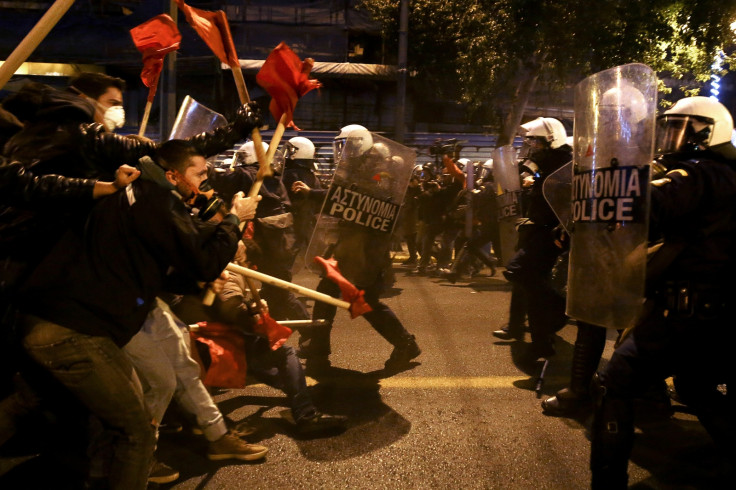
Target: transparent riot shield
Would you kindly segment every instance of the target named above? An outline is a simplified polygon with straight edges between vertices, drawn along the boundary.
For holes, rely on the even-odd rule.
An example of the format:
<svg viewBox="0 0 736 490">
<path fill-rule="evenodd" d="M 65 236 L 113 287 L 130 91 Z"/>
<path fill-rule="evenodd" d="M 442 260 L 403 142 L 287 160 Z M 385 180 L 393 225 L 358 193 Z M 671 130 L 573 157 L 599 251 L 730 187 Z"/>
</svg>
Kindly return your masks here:
<svg viewBox="0 0 736 490">
<path fill-rule="evenodd" d="M 575 113 L 572 184 L 570 265 L 568 279 L 567 312 L 571 317 L 590 323 L 610 328 L 623 329 L 634 324 L 642 308 L 644 296 L 649 209 L 650 164 L 653 157 L 656 103 L 656 75 L 647 65 L 629 64 L 610 69 L 591 76 L 579 83 L 575 90 Z"/>
<path fill-rule="evenodd" d="M 569 233 L 571 226 L 571 207 L 572 185 L 572 161 L 548 175 L 543 184 L 542 191 L 545 199 L 566 231 Z"/>
<path fill-rule="evenodd" d="M 314 272 L 321 272 L 321 267 L 314 264 L 314 256 L 337 259 L 339 267 L 344 276 L 359 287 L 368 286 L 376 280 L 385 265 L 391 243 L 391 237 L 415 163 L 416 155 L 414 150 L 367 130 L 355 130 L 348 135 L 314 230 L 305 258 L 306 265 Z"/>
<path fill-rule="evenodd" d="M 497 188 L 496 200 L 498 213 L 499 234 L 501 243 L 498 248 L 494 243 L 494 250 L 505 264 L 514 254 L 517 241 L 516 221 L 521 217 L 520 199 L 521 186 L 516 149 L 511 145 L 496 148 L 493 152 L 493 173 Z"/>
<path fill-rule="evenodd" d="M 185 139 L 203 132 L 210 131 L 229 124 L 225 117 L 201 104 L 188 95 L 184 99 L 178 113 L 170 134 L 168 139 Z"/>
</svg>

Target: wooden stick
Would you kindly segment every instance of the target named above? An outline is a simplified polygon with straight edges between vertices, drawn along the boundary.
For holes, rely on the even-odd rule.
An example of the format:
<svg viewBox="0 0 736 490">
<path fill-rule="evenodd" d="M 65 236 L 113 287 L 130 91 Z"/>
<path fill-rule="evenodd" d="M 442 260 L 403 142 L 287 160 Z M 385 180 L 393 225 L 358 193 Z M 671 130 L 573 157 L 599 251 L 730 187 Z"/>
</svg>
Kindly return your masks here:
<svg viewBox="0 0 736 490">
<path fill-rule="evenodd" d="M 139 131 L 138 136 L 142 137 L 144 135 L 147 124 L 152 106 L 152 101 L 147 101 L 144 112 Z"/>
<path fill-rule="evenodd" d="M 349 310 L 351 305 L 349 302 L 341 300 L 320 292 L 289 282 L 231 263 L 226 268 L 226 270 L 248 277 L 252 278 L 273 286 L 288 290 L 292 292 L 306 296 L 316 300 Z"/>
<path fill-rule="evenodd" d="M 56 0 L 53 4 L 32 29 L 7 58 L 0 68 L 0 89 L 7 83 L 23 62 L 25 62 L 35 49 L 71 6 L 75 0 Z"/>
<path fill-rule="evenodd" d="M 270 166 L 262 147 L 262 139 L 258 128 L 254 128 L 251 134 L 251 138 L 254 143 L 256 155 L 259 163 L 259 173 L 264 172 L 270 172 Z M 250 103 L 251 101 L 244 79 L 240 65 L 239 64 L 234 66 L 230 66 L 241 103 L 242 104 Z M 255 193 L 249 192 L 248 197 L 253 197 L 258 194 L 258 188 Z"/>
<path fill-rule="evenodd" d="M 286 114 L 282 114 L 272 137 L 266 157 L 269 162 L 273 161 L 276 151 L 285 131 L 286 119 Z"/>
</svg>

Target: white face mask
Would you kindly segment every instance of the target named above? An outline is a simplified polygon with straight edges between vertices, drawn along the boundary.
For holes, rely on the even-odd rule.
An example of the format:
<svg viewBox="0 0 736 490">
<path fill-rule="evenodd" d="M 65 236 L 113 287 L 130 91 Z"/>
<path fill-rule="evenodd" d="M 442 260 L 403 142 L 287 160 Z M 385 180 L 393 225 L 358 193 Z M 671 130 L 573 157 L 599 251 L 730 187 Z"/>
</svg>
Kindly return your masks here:
<svg viewBox="0 0 736 490">
<path fill-rule="evenodd" d="M 118 128 L 123 127 L 125 123 L 125 115 L 124 108 L 119 105 L 114 105 L 107 108 L 104 112 L 103 117 L 104 125 L 107 130 L 111 132 Z"/>
</svg>

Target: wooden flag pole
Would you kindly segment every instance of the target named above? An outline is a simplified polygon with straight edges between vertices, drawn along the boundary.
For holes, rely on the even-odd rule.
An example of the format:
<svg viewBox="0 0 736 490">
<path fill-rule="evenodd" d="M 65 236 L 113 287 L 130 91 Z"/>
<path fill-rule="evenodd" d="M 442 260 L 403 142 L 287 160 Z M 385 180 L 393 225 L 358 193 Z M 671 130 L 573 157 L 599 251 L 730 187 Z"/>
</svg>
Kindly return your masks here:
<svg viewBox="0 0 736 490">
<path fill-rule="evenodd" d="M 0 67 L 0 89 L 7 83 L 23 62 L 25 62 L 35 49 L 71 6 L 75 0 L 56 0 L 53 4 L 21 42 L 17 46 Z"/>
<path fill-rule="evenodd" d="M 233 263 L 229 263 L 225 270 L 239 274 L 246 278 L 252 278 L 273 286 L 288 290 L 292 292 L 306 296 L 316 300 L 349 310 L 351 305 L 349 302 L 338 299 L 320 292 L 289 282 L 243 267 Z"/>
<path fill-rule="evenodd" d="M 152 101 L 147 101 L 141 123 L 138 135 L 140 137 L 144 136 L 144 135 L 152 106 Z"/>
</svg>

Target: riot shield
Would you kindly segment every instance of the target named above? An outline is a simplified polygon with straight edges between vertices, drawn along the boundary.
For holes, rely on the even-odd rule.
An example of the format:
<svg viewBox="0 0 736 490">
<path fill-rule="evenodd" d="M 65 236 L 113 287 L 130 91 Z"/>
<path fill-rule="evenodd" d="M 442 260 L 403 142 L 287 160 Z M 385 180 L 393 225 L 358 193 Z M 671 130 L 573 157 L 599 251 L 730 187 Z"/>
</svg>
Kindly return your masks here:
<svg viewBox="0 0 736 490">
<path fill-rule="evenodd" d="M 520 177 L 517 159 L 517 150 L 511 145 L 496 148 L 493 152 L 493 173 L 497 188 L 497 194 L 496 198 L 498 213 L 499 236 L 501 242 L 498 246 L 494 243 L 494 250 L 503 262 L 508 262 L 514 254 L 518 235 L 516 229 L 516 221 L 521 215 L 520 203 L 519 201 L 521 188 Z"/>
<path fill-rule="evenodd" d="M 184 99 L 178 113 L 170 134 L 168 139 L 184 139 L 204 132 L 213 130 L 228 123 L 225 117 L 201 104 L 188 95 Z"/>
<path fill-rule="evenodd" d="M 597 73 L 580 82 L 575 89 L 575 113 L 572 188 L 570 265 L 568 280 L 567 311 L 569 316 L 593 324 L 610 328 L 623 329 L 633 325 L 641 311 L 644 296 L 649 209 L 650 164 L 653 157 L 657 84 L 656 76 L 648 66 L 641 64 L 628 64 Z"/>
<path fill-rule="evenodd" d="M 571 226 L 571 207 L 572 185 L 572 161 L 548 175 L 543 184 L 542 191 L 545 199 L 553 211 L 564 228 L 569 234 Z"/>
<path fill-rule="evenodd" d="M 356 130 L 348 135 L 315 227 L 304 261 L 313 272 L 321 273 L 321 267 L 314 264 L 314 256 L 337 259 L 341 271 L 348 280 L 360 287 L 365 287 L 374 283 L 385 265 L 391 243 L 391 237 L 415 163 L 416 155 L 414 150 L 367 130 Z"/>
</svg>

